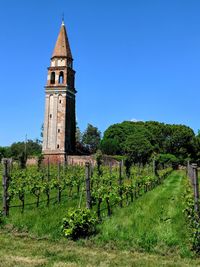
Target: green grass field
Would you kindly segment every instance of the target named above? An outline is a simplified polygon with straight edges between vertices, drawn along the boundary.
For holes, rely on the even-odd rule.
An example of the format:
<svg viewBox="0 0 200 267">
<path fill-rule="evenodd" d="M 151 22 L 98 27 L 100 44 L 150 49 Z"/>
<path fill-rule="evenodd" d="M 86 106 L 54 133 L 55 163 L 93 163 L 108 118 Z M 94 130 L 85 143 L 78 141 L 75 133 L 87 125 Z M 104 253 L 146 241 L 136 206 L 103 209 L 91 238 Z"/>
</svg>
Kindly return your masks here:
<svg viewBox="0 0 200 267">
<path fill-rule="evenodd" d="M 164 182 L 164 184 L 147 193 L 140 198 L 136 200 L 134 204 L 122 209 L 118 209 L 110 220 L 106 220 L 100 227 L 100 234 L 95 239 L 96 242 L 103 245 L 110 245 L 114 244 L 121 249 L 130 249 L 165 254 L 176 253 L 182 256 L 191 256 L 188 231 L 183 212 L 184 209 L 182 196 L 183 190 L 183 181 L 184 177 L 182 173 L 174 172 Z"/>
<path fill-rule="evenodd" d="M 196 260 L 190 249 L 189 234 L 183 212 L 184 207 L 183 196 L 184 186 L 183 179 L 186 179 L 181 171 L 174 172 L 165 180 L 163 184 L 134 201 L 134 203 L 121 209 L 116 208 L 112 217 L 103 221 L 98 227 L 99 233 L 87 240 L 80 240 L 76 242 L 68 241 L 61 237 L 60 230 L 61 220 L 63 216 L 63 212 L 66 207 L 67 203 L 62 203 L 63 208 L 58 210 L 58 206 L 51 206 L 47 209 L 37 209 L 38 216 L 35 216 L 35 208 L 32 212 L 32 216 L 21 215 L 20 212 L 13 213 L 7 220 L 7 224 L 0 234 L 0 266 L 98 266 L 200 266 L 200 258 Z"/>
</svg>

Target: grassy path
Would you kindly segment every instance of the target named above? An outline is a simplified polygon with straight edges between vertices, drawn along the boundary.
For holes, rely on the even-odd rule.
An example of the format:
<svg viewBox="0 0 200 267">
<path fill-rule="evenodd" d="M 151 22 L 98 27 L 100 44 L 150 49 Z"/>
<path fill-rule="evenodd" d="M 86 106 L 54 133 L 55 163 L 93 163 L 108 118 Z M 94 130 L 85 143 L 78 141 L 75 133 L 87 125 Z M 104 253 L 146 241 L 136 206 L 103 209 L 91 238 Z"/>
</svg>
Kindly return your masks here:
<svg viewBox="0 0 200 267">
<path fill-rule="evenodd" d="M 162 185 L 135 201 L 135 203 L 126 208 L 117 210 L 112 218 L 100 226 L 101 234 L 94 238 L 100 244 L 108 246 L 113 244 L 118 247 L 124 249 L 124 248 L 142 251 L 153 252 L 163 254 L 169 254 L 173 253 L 188 257 L 191 254 L 189 248 L 189 238 L 187 234 L 187 229 L 183 212 L 183 201 L 182 197 L 183 187 L 183 181 L 184 177 L 181 172 L 174 172 L 165 180 L 163 185 Z"/>
<path fill-rule="evenodd" d="M 88 267 L 99 266 L 103 267 L 126 266 L 146 266 L 150 267 L 159 266 L 178 266 L 182 267 L 191 266 L 200 266 L 200 259 L 192 259 L 183 256 L 191 256 L 184 216 L 182 212 L 183 208 L 182 196 L 183 186 L 183 175 L 179 172 L 174 172 L 163 182 L 165 183 L 143 196 L 130 206 L 116 210 L 114 215 L 99 226 L 100 233 L 95 237 L 89 240 L 74 242 L 61 239 L 57 241 L 46 239 L 31 238 L 29 234 L 17 233 L 8 233 L 4 230 L 0 231 L 0 267 L 37 267 L 41 266 L 54 267 L 61 267 L 66 266 L 75 267 L 79 266 Z"/>
</svg>

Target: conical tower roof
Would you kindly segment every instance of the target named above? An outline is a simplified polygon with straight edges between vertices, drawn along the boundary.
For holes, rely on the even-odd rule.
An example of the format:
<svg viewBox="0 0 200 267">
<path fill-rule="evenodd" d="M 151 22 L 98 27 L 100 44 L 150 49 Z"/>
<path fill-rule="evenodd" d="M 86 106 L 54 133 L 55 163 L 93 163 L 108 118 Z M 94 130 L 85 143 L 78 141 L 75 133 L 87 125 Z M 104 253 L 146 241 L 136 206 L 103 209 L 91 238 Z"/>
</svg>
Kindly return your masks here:
<svg viewBox="0 0 200 267">
<path fill-rule="evenodd" d="M 69 43 L 65 26 L 64 22 L 62 22 L 61 28 L 58 36 L 54 50 L 52 56 L 52 58 L 57 57 L 65 57 L 73 59 L 72 58 L 72 56 L 70 47 Z"/>
</svg>

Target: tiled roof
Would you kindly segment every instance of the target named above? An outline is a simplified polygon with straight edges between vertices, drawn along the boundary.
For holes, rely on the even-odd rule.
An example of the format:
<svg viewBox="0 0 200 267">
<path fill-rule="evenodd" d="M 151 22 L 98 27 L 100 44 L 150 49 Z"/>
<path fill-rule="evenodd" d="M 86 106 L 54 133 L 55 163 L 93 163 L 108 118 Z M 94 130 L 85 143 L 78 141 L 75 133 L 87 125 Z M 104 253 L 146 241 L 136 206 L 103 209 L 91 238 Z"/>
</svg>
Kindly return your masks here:
<svg viewBox="0 0 200 267">
<path fill-rule="evenodd" d="M 66 29 L 64 23 L 62 23 L 61 27 L 56 43 L 52 56 L 52 58 L 55 57 L 64 57 L 71 58 L 72 60 L 72 56 L 70 47 L 67 35 Z"/>
</svg>

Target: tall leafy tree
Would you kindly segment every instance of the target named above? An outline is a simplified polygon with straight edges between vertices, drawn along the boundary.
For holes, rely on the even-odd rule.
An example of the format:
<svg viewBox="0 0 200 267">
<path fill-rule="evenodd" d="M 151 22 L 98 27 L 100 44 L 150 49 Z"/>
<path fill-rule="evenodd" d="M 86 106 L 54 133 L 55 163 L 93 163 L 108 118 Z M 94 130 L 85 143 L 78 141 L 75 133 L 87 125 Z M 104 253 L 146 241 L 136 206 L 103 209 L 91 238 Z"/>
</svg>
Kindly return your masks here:
<svg viewBox="0 0 200 267">
<path fill-rule="evenodd" d="M 82 139 L 82 143 L 89 149 L 90 153 L 95 153 L 97 150 L 100 144 L 101 138 L 101 133 L 98 129 L 98 128 L 90 124 L 89 123 L 86 129 L 83 134 Z"/>
</svg>

